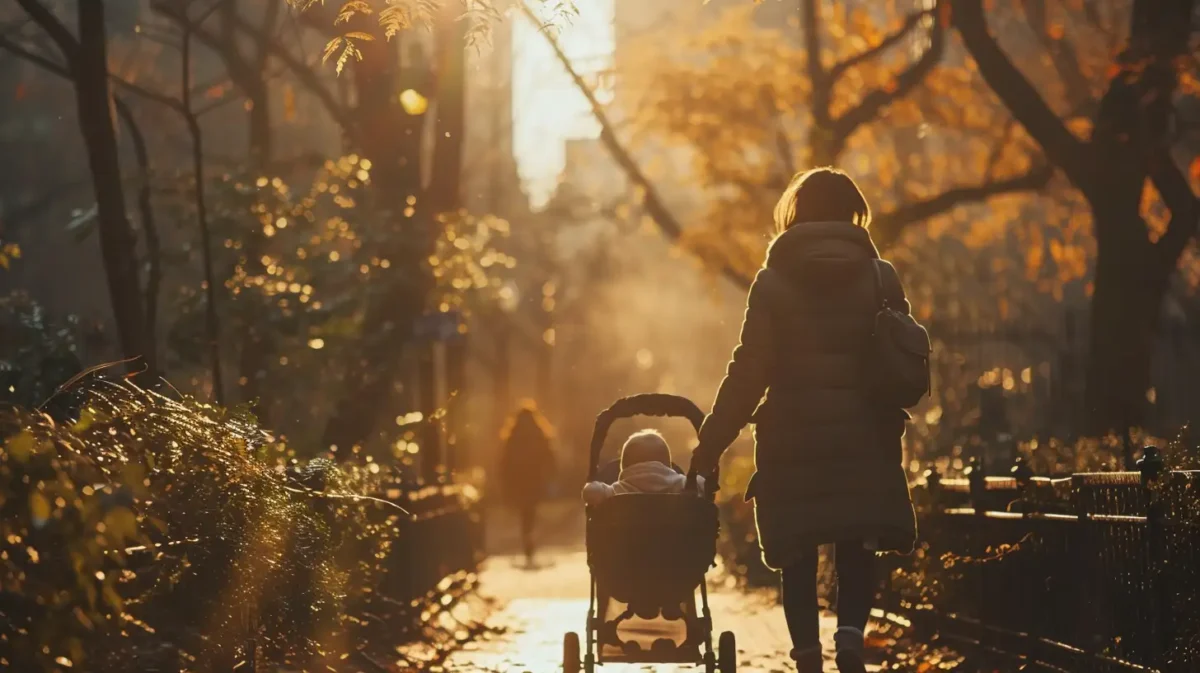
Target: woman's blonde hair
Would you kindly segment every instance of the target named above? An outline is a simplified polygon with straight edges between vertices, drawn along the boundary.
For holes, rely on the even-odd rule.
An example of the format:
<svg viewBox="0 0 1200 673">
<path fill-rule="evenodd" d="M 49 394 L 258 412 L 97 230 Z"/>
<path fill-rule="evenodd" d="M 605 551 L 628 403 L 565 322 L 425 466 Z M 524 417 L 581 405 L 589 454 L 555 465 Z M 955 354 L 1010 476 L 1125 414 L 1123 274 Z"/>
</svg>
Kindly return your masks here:
<svg viewBox="0 0 1200 673">
<path fill-rule="evenodd" d="M 777 233 L 782 233 L 798 222 L 847 221 L 863 228 L 869 227 L 871 218 L 870 208 L 860 189 L 851 177 L 843 171 L 832 167 L 819 167 L 795 174 L 774 208 L 774 217 Z"/>
</svg>

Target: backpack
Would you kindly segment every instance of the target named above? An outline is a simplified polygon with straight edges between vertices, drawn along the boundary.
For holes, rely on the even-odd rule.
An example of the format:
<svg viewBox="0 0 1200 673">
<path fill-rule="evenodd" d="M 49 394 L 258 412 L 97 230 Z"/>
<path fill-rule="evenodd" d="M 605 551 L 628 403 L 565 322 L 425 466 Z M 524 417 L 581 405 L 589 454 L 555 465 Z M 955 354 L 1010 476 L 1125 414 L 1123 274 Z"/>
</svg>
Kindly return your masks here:
<svg viewBox="0 0 1200 673">
<path fill-rule="evenodd" d="M 931 390 L 930 360 L 931 346 L 927 330 L 910 315 L 903 305 L 904 295 L 895 269 L 885 261 L 876 259 L 872 263 L 879 306 L 875 317 L 870 347 L 873 359 L 873 394 L 880 405 L 893 408 L 912 408 Z"/>
</svg>

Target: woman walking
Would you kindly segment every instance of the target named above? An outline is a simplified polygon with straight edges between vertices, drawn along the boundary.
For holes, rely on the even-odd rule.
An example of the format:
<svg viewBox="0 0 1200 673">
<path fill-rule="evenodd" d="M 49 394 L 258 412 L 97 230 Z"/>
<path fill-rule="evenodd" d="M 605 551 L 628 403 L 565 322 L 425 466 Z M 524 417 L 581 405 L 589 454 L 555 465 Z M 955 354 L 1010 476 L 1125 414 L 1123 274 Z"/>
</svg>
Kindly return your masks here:
<svg viewBox="0 0 1200 673">
<path fill-rule="evenodd" d="M 535 553 L 534 532 L 537 508 L 543 498 L 555 468 L 554 455 L 550 447 L 551 427 L 532 401 L 526 401 L 501 431 L 502 448 L 500 469 L 501 487 L 506 500 L 519 516 L 522 544 L 527 563 L 532 567 Z"/>
<path fill-rule="evenodd" d="M 792 657 L 801 673 L 821 673 L 822 665 L 816 583 L 818 544 L 836 544 L 837 600 L 836 664 L 840 673 L 864 673 L 864 632 L 876 591 L 875 553 L 888 551 L 911 552 L 917 528 L 900 452 L 907 415 L 903 408 L 882 406 L 872 396 L 871 336 L 884 291 L 892 308 L 910 309 L 892 265 L 882 262 L 868 232 L 870 209 L 858 186 L 843 171 L 820 167 L 794 177 L 774 210 L 777 235 L 749 292 L 740 340 L 702 430 L 691 468 L 702 475 L 713 471 L 721 454 L 751 420 L 756 424 L 755 474 L 747 487 L 746 500 L 754 499 L 759 542 L 766 565 L 782 571 L 784 611 L 793 644 Z"/>
</svg>

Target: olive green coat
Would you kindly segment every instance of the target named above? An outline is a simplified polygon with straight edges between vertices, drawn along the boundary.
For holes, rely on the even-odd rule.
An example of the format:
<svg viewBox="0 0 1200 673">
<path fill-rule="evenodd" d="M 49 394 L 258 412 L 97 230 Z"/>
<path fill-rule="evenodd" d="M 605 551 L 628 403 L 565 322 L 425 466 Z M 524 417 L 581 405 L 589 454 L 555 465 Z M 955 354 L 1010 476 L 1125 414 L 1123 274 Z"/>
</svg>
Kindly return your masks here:
<svg viewBox="0 0 1200 673">
<path fill-rule="evenodd" d="M 701 433 L 697 453 L 722 453 L 748 422 L 756 423 L 755 471 L 745 497 L 753 500 L 763 561 L 771 568 L 784 568 L 818 544 L 869 539 L 882 551 L 911 552 L 917 529 L 902 461 L 901 442 L 907 415 L 901 408 L 880 409 L 868 393 L 871 378 L 870 337 L 879 302 L 872 263 L 879 256 L 866 230 L 846 222 L 799 223 L 775 239 L 749 293 L 740 340 Z M 902 296 L 891 299 L 908 311 L 908 301 Z"/>
</svg>

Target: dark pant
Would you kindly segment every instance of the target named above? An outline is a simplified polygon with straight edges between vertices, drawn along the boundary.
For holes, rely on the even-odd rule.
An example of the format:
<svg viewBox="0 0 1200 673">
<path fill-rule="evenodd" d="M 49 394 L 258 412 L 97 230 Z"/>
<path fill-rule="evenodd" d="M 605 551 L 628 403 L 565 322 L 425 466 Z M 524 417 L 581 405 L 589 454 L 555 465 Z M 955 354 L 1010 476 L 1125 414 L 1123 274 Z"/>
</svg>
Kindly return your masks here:
<svg viewBox="0 0 1200 673">
<path fill-rule="evenodd" d="M 852 627 L 861 631 L 865 629 L 875 595 L 874 552 L 865 549 L 861 541 L 837 543 L 835 554 L 835 564 L 837 579 L 837 614 L 839 627 Z M 816 577 L 819 551 L 815 547 L 794 565 L 782 569 L 782 598 L 786 620 L 795 650 L 801 651 L 820 646 Z"/>
</svg>

